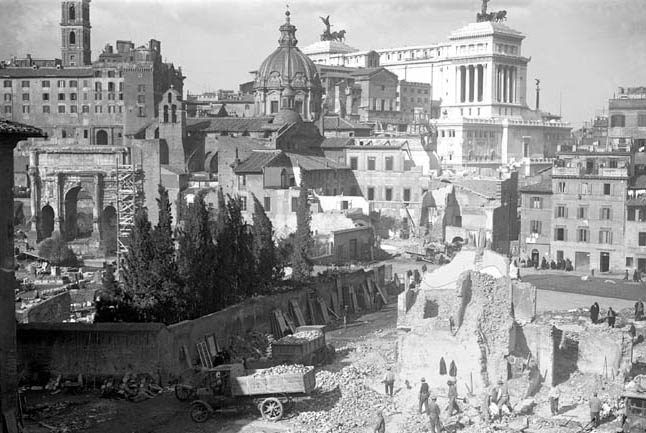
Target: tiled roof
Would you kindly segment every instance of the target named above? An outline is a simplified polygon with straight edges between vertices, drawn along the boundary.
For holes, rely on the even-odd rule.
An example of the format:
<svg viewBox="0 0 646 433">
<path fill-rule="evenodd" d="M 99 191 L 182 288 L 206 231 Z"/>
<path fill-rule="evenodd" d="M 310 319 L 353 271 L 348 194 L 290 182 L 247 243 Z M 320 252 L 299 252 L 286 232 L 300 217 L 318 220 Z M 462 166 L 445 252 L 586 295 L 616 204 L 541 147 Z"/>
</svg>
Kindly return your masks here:
<svg viewBox="0 0 646 433">
<path fill-rule="evenodd" d="M 343 148 L 352 145 L 354 138 L 350 137 L 331 137 L 327 138 L 321 143 L 320 148 Z"/>
<path fill-rule="evenodd" d="M 19 123 L 0 118 L 0 135 L 17 135 L 25 137 L 45 137 L 41 129 L 32 126 Z"/>
<path fill-rule="evenodd" d="M 500 193 L 500 182 L 496 180 L 484 179 L 462 179 L 450 182 L 459 187 L 470 191 L 485 197 L 490 200 L 498 198 Z"/>
<path fill-rule="evenodd" d="M 541 182 L 523 187 L 520 190 L 521 193 L 531 193 L 548 194 L 552 194 L 552 179 L 549 177 L 547 177 L 541 181 Z"/>
<path fill-rule="evenodd" d="M 349 167 L 344 164 L 340 164 L 328 158 L 321 156 L 309 155 L 305 154 L 285 153 L 291 161 L 293 166 L 301 168 L 305 170 L 321 170 L 344 169 L 349 169 Z"/>
<path fill-rule="evenodd" d="M 92 77 L 94 73 L 92 68 L 63 68 L 59 69 L 55 68 L 40 68 L 36 69 L 32 68 L 2 68 L 0 71 L 0 77 L 5 78 L 23 78 L 56 77 Z"/>
<path fill-rule="evenodd" d="M 326 116 L 324 120 L 324 130 L 354 130 L 359 129 L 370 130 L 371 127 L 364 125 L 356 124 L 345 119 L 341 118 L 337 116 Z"/>
<path fill-rule="evenodd" d="M 352 76 L 370 76 L 383 70 L 387 70 L 383 67 L 374 67 L 370 68 L 360 68 L 350 74 Z"/>
<path fill-rule="evenodd" d="M 253 151 L 250 156 L 233 169 L 235 173 L 262 173 L 262 168 L 268 164 L 272 160 L 282 152 L 273 150 L 271 151 Z"/>
<path fill-rule="evenodd" d="M 187 130 L 193 132 L 219 132 L 223 131 L 234 132 L 253 132 L 277 129 L 277 127 L 270 124 L 271 117 L 222 117 L 220 118 L 196 118 L 187 120 Z"/>
</svg>

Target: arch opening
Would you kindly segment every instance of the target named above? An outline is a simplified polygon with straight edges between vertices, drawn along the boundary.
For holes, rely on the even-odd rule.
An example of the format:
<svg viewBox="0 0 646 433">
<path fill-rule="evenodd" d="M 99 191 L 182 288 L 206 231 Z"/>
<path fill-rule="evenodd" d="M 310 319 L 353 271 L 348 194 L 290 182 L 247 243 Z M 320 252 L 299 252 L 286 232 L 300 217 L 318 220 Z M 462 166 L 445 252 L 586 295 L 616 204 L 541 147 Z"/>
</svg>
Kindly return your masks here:
<svg viewBox="0 0 646 433">
<path fill-rule="evenodd" d="M 38 241 L 42 240 L 51 236 L 54 230 L 54 222 L 55 216 L 53 208 L 49 205 L 45 205 L 41 210 L 41 218 L 38 236 Z"/>
<path fill-rule="evenodd" d="M 117 239 L 118 223 L 116 209 L 110 205 L 104 208 L 101 217 L 100 236 L 102 244 L 102 249 L 105 255 L 108 256 L 116 254 L 117 248 Z"/>
<path fill-rule="evenodd" d="M 75 187 L 68 191 L 65 197 L 65 240 L 70 241 L 76 239 L 87 238 L 91 237 L 93 232 L 93 213 L 94 201 L 92 197 L 87 191 L 80 187 Z"/>
<path fill-rule="evenodd" d="M 96 144 L 99 145 L 108 145 L 108 135 L 106 131 L 104 130 L 98 130 L 96 134 Z"/>
</svg>

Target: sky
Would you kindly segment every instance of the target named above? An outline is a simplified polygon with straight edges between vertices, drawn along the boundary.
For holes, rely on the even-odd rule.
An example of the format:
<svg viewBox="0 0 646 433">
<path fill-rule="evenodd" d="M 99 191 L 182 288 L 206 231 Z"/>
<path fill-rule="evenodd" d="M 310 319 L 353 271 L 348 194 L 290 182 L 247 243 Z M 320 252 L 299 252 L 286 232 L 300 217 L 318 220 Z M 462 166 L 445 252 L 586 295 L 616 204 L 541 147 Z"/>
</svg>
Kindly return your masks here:
<svg viewBox="0 0 646 433">
<path fill-rule="evenodd" d="M 541 79 L 541 109 L 560 114 L 576 128 L 607 107 L 607 101 L 619 87 L 646 86 L 646 0 L 490 0 L 488 10 L 507 10 L 507 25 L 524 33 L 523 54 L 531 59 L 528 68 L 528 84 L 535 78 Z M 181 66 L 185 76 L 185 89 L 192 93 L 221 89 L 237 89 L 239 84 L 253 79 L 250 73 L 276 48 L 287 0 L 91 0 L 92 58 L 96 59 L 107 42 L 113 44 L 117 39 L 132 40 L 138 47 L 153 38 L 161 41 L 164 60 Z M 319 17 L 329 15 L 334 30 L 346 29 L 346 43 L 361 50 L 447 42 L 450 32 L 472 22 L 481 6 L 481 0 L 294 0 L 289 3 L 292 21 L 297 28 L 298 47 L 303 47 L 318 41 L 323 28 Z M 38 58 L 60 58 L 60 0 L 0 0 L 0 59 L 29 54 Z M 534 88 L 528 90 L 528 106 L 535 107 Z"/>
</svg>

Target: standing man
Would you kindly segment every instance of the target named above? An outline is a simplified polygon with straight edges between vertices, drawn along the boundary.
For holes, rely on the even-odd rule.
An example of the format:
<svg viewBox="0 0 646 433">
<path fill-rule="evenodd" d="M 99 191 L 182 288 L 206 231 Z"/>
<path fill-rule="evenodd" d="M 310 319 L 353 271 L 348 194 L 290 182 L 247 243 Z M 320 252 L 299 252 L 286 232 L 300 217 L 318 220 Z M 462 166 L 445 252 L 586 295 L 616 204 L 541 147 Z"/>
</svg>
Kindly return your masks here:
<svg viewBox="0 0 646 433">
<path fill-rule="evenodd" d="M 448 400 L 449 400 L 447 409 L 451 417 L 455 411 L 460 414 L 461 410 L 456 401 L 458 396 L 456 382 L 455 378 L 450 378 L 447 382 L 448 386 Z"/>
<path fill-rule="evenodd" d="M 550 389 L 550 391 L 548 395 L 550 403 L 550 407 L 551 413 L 553 416 L 558 415 L 559 409 L 559 405 L 560 391 L 557 386 L 555 386 Z"/>
<path fill-rule="evenodd" d="M 430 403 L 428 405 L 428 413 L 430 424 L 431 430 L 430 428 L 430 433 L 440 433 L 442 429 L 440 418 L 440 409 L 436 401 L 438 397 L 433 396 Z"/>
<path fill-rule="evenodd" d="M 385 384 L 385 391 L 386 395 L 390 395 L 392 398 L 393 394 L 395 377 L 393 372 L 391 371 L 391 367 L 387 365 L 386 369 L 386 373 L 384 377 L 383 383 Z"/>
<path fill-rule="evenodd" d="M 601 400 L 597 397 L 597 392 L 594 392 L 592 396 L 589 401 L 591 421 L 596 428 L 599 424 L 600 420 Z"/>
<path fill-rule="evenodd" d="M 501 379 L 498 382 L 499 397 L 499 401 L 497 403 L 501 410 L 504 405 L 508 409 L 510 413 L 513 413 L 513 409 L 510 403 L 510 399 L 508 387 L 507 383 Z"/>
<path fill-rule="evenodd" d="M 377 418 L 373 432 L 374 433 L 385 433 L 385 420 L 383 416 L 383 412 L 380 410 L 378 411 L 377 412 Z"/>
<path fill-rule="evenodd" d="M 426 406 L 425 407 L 426 412 L 428 412 L 429 406 L 428 401 L 430 394 L 429 390 L 429 386 L 426 382 L 425 378 L 421 378 L 421 384 L 419 392 L 419 407 L 418 411 L 421 415 L 422 411 L 422 406 Z"/>
<path fill-rule="evenodd" d="M 608 323 L 609 327 L 614 328 L 615 326 L 616 316 L 616 312 L 611 308 L 613 307 L 609 307 L 607 314 L 608 319 Z"/>
</svg>

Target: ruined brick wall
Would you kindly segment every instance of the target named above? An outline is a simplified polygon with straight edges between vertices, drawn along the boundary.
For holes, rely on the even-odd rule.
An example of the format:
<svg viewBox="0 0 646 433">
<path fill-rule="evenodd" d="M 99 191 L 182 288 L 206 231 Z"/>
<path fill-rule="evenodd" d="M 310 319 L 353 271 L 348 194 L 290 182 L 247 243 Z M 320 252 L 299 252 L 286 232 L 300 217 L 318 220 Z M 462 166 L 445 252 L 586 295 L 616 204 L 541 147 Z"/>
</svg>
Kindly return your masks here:
<svg viewBox="0 0 646 433">
<path fill-rule="evenodd" d="M 533 321 L 536 314 L 537 290 L 535 286 L 529 283 L 517 281 L 512 281 L 512 298 L 514 317 L 517 322 L 524 323 L 529 323 Z"/>
<path fill-rule="evenodd" d="M 612 329 L 603 327 L 595 327 L 592 329 L 587 329 L 578 333 L 578 337 L 579 341 L 577 366 L 579 371 L 585 373 L 607 375 L 610 377 L 629 367 L 625 365 L 629 363 L 631 339 L 626 329 Z"/>
</svg>

